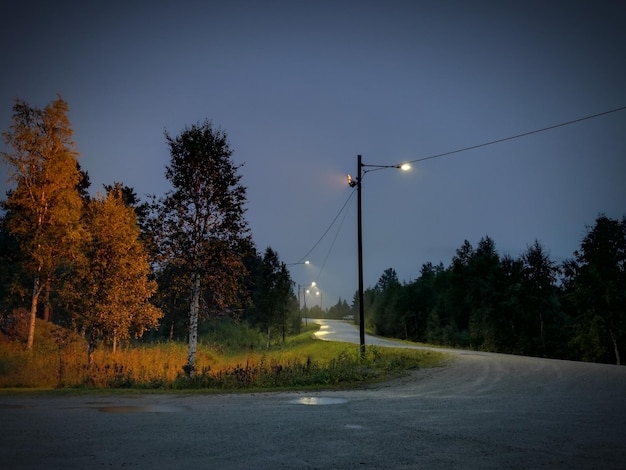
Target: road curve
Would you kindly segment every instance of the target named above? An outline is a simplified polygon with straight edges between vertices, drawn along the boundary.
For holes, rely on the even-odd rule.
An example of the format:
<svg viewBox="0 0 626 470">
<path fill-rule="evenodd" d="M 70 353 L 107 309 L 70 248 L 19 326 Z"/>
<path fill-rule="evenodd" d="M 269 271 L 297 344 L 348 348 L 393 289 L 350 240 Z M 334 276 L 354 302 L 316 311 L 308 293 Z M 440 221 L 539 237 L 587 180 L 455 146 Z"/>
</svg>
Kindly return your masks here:
<svg viewBox="0 0 626 470">
<path fill-rule="evenodd" d="M 323 340 L 359 344 L 359 333 L 357 327 L 351 323 L 339 320 L 317 319 L 309 319 L 308 322 L 319 324 L 321 328 L 313 335 L 317 338 Z M 365 333 L 365 344 L 378 346 L 433 350 L 458 354 L 459 350 L 440 348 L 433 348 L 404 343 L 373 336 Z"/>
<path fill-rule="evenodd" d="M 3 469 L 80 469 L 92 467 L 257 469 L 539 469 L 626 469 L 626 367 L 452 350 L 456 357 L 450 366 L 415 371 L 412 376 L 358 390 L 220 395 L 125 395 L 110 394 L 66 397 L 0 396 L 0 452 Z M 324 320 L 321 337 L 337 339 L 350 333 L 342 325 Z M 368 336 L 366 344 L 384 341 Z"/>
</svg>

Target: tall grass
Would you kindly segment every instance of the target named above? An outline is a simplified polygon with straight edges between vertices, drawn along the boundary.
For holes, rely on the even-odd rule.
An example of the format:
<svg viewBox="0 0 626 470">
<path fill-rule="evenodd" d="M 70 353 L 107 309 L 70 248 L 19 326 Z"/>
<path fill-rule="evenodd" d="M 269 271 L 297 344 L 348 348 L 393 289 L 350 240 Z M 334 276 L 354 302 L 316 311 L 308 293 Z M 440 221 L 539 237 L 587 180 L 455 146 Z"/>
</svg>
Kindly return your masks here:
<svg viewBox="0 0 626 470">
<path fill-rule="evenodd" d="M 274 345 L 269 351 L 259 347 L 263 337 L 242 325 L 221 326 L 201 337 L 196 357 L 196 374 L 190 378 L 183 373 L 182 366 L 186 363 L 187 345 L 180 342 L 149 343 L 122 347 L 114 355 L 106 346 L 95 350 L 92 367 L 88 368 L 86 347 L 82 338 L 44 322 L 37 325 L 39 333 L 33 350 L 28 351 L 17 341 L 0 341 L 0 387 L 7 388 L 124 388 L 172 390 L 181 389 L 207 389 L 224 390 L 294 388 L 346 386 L 368 381 L 379 380 L 418 367 L 432 367 L 443 363 L 445 356 L 435 352 L 368 347 L 365 357 L 361 357 L 357 345 L 319 341 L 313 338 L 312 327 L 298 336 L 290 338 L 283 344 Z"/>
</svg>

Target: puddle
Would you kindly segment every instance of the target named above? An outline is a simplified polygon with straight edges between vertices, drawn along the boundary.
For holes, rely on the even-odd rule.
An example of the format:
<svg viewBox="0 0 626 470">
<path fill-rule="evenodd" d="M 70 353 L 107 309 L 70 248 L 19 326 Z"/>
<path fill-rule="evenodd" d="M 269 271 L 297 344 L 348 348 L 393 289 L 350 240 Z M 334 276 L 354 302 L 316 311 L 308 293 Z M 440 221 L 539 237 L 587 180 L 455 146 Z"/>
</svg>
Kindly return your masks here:
<svg viewBox="0 0 626 470">
<path fill-rule="evenodd" d="M 359 430 L 363 429 L 363 427 L 362 425 L 352 424 L 347 424 L 343 426 L 347 429 L 350 429 Z"/>
<path fill-rule="evenodd" d="M 340 398 L 318 397 L 302 397 L 300 398 L 288 401 L 292 404 L 309 405 L 329 405 L 342 404 L 347 402 L 347 400 Z"/>
<path fill-rule="evenodd" d="M 111 406 L 102 406 L 96 407 L 97 410 L 104 413 L 171 413 L 182 412 L 187 410 L 185 407 L 160 405 L 132 406 L 113 405 Z"/>
</svg>

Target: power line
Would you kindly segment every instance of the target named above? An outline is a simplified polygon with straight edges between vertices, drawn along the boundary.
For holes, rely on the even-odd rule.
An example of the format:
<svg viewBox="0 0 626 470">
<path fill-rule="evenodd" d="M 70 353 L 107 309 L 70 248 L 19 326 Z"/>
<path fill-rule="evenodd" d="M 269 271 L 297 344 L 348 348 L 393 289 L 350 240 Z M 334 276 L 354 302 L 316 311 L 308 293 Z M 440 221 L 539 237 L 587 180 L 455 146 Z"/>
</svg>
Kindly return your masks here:
<svg viewBox="0 0 626 470">
<path fill-rule="evenodd" d="M 626 106 L 599 113 L 561 123 L 523 133 L 504 138 L 499 139 L 492 141 L 459 149 L 412 160 L 406 163 L 415 163 L 442 157 L 451 155 L 488 146 L 516 139 L 547 131 L 566 126 L 576 123 L 625 110 L 626 110 Z"/>
<path fill-rule="evenodd" d="M 324 238 L 330 230 L 337 220 L 348 204 L 350 200 L 353 196 L 355 192 L 354 188 L 350 193 L 348 197 L 341 208 L 328 227 L 323 233 L 317 241 L 308 252 L 295 263 L 293 264 L 300 264 L 304 262 L 309 255 L 319 244 Z"/>
<path fill-rule="evenodd" d="M 353 199 L 354 189 L 349 196 L 347 208 L 345 204 L 346 209 L 339 225 L 330 246 L 317 275 L 315 281 L 317 282 L 323 271 L 327 261 L 334 247 L 336 241 L 344 223 L 348 213 L 348 209 L 350 206 Z"/>
</svg>

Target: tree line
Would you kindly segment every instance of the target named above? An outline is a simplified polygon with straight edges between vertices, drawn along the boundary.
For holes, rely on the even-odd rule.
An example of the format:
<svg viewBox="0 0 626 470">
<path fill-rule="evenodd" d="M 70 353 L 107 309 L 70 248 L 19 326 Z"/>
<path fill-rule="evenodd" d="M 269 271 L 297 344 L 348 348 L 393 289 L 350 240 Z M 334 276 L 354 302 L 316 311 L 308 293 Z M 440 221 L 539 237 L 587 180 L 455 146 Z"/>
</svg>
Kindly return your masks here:
<svg viewBox="0 0 626 470">
<path fill-rule="evenodd" d="M 11 127 L 2 134 L 8 150 L 1 155 L 9 168 L 9 178 L 14 184 L 1 201 L 0 236 L 0 333 L 6 330 L 19 308 L 27 317 L 26 349 L 33 348 L 37 317 L 66 326 L 82 334 L 87 341 L 89 362 L 95 347 L 108 343 L 114 352 L 120 341 L 143 337 L 148 330 L 152 337 L 185 338 L 188 342 L 188 360 L 183 369 L 189 376 L 194 374 L 198 334 L 204 320 L 225 315 L 252 322 L 266 333 L 268 342 L 278 331 L 283 335 L 299 329 L 298 311 L 288 271 L 270 246 L 262 254 L 256 251 L 245 217 L 246 189 L 241 182 L 240 166 L 234 164 L 226 133 L 206 121 L 187 127 L 176 136 L 165 133 L 165 140 L 170 152 L 170 161 L 164 171 L 171 188 L 161 197 L 152 195 L 142 202 L 133 189 L 118 182 L 107 185 L 93 197 L 89 194 L 89 174 L 81 169 L 68 116 L 69 104 L 59 97 L 42 109 L 16 99 Z"/>
<path fill-rule="evenodd" d="M 492 239 L 486 235 L 474 248 L 467 240 L 457 250 L 449 266 L 424 264 L 417 279 L 408 283 L 400 283 L 394 269 L 385 270 L 375 287 L 366 290 L 364 297 L 366 320 L 377 334 L 421 342 L 498 352 L 546 357 L 622 364 L 626 346 L 626 216 L 619 221 L 600 214 L 571 258 L 558 266 L 539 241 L 535 241 L 517 258 L 499 254 Z M 356 294 L 353 306 L 358 306 Z"/>
</svg>

